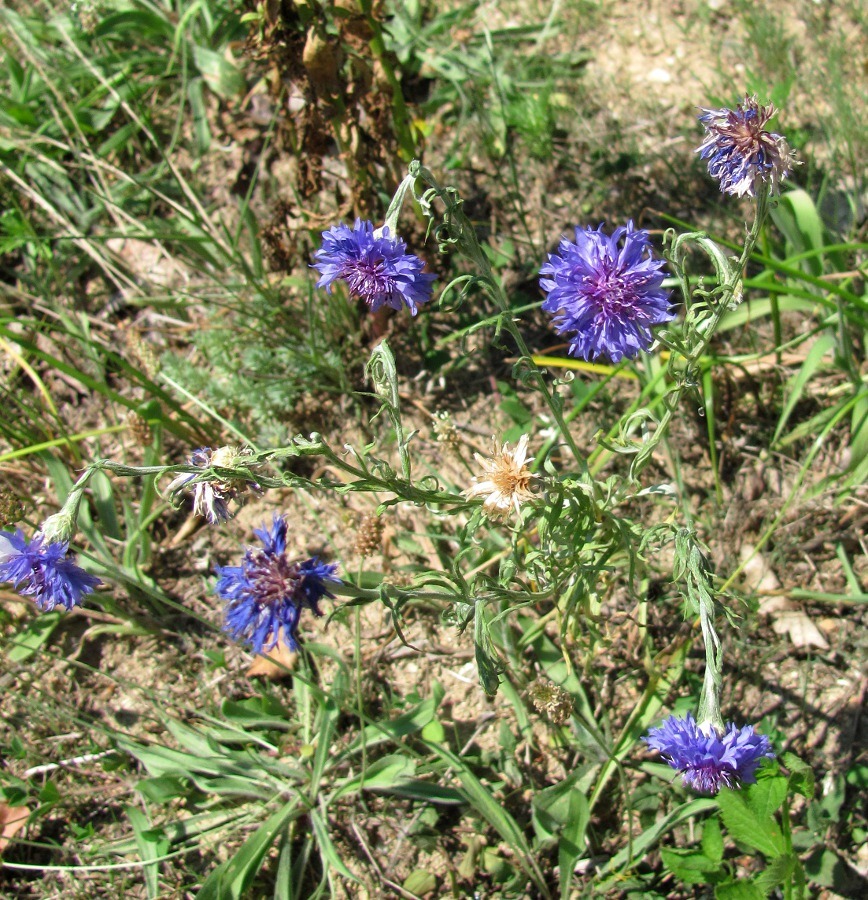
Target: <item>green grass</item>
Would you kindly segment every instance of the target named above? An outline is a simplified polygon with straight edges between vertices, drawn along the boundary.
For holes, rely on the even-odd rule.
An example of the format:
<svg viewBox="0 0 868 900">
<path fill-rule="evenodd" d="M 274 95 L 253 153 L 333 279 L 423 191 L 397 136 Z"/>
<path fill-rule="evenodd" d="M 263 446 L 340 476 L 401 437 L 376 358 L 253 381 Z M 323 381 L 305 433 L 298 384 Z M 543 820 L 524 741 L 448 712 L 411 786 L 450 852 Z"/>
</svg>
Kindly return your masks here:
<svg viewBox="0 0 868 900">
<path fill-rule="evenodd" d="M 744 84 L 723 67 L 715 84 L 687 105 L 729 105 L 748 89 L 783 108 L 780 123 L 802 160 L 759 232 L 739 285 L 744 301 L 728 311 L 731 262 L 676 248 L 662 232 L 704 229 L 724 256 L 741 252 L 748 207 L 716 193 L 691 151 L 698 141 L 692 112 L 678 96 L 662 112 L 638 95 L 617 119 L 617 82 L 594 81 L 616 11 L 599 4 L 505 8 L 502 20 L 484 22 L 476 5 L 370 4 L 237 5 L 219 0 L 9 6 L 0 13 L 0 396 L 0 525 L 28 533 L 81 494 L 73 542 L 80 563 L 106 583 L 75 614 L 36 613 L 30 600 L 0 586 L 4 698 L 0 800 L 29 809 L 28 824 L 3 851 L 3 896 L 274 898 L 381 896 L 598 897 L 806 897 L 821 889 L 858 894 L 857 851 L 868 829 L 859 801 L 866 777 L 831 687 L 858 669 L 865 604 L 864 486 L 868 472 L 866 237 L 858 200 L 864 191 L 865 105 L 854 85 L 850 34 L 864 15 L 853 4 L 822 30 L 812 3 L 782 14 L 735 4 Z M 690 302 L 662 348 L 617 367 L 570 359 L 540 307 L 536 273 L 562 232 L 606 219 L 648 226 Z M 302 650 L 271 677 L 247 676 L 250 654 L 224 634 L 214 566 L 234 565 L 273 510 L 289 514 L 292 553 L 338 561 L 344 583 L 322 622 L 304 613 Z M 411 317 L 372 315 L 342 289 L 319 291 L 309 264 L 324 227 L 361 216 L 379 223 L 413 156 L 462 196 L 434 188 L 430 220 L 408 200 L 398 226 L 411 251 L 424 255 L 445 296 Z M 700 799 L 640 739 L 668 713 L 691 711 L 721 676 L 725 717 L 771 735 L 779 758 L 751 788 Z M 206 482 L 259 481 L 265 490 L 229 523 L 204 527 L 166 484 L 196 447 L 249 446 L 237 469 L 197 472 Z M 538 494 L 508 525 L 488 518 L 463 496 L 493 434 L 512 445 L 528 433 Z M 822 626 L 831 650 L 793 645 L 756 611 L 773 590 Z M 699 13 L 678 23 L 714 72 L 717 17 Z M 749 581 L 750 555 L 775 571 L 779 590 Z M 362 553 L 358 523 L 374 517 L 383 525 Z M 538 701 L 549 681 L 558 687 L 563 716 Z M 821 725 L 834 731 L 837 756 L 810 738 Z M 711 634 L 725 637 L 722 677 Z"/>
</svg>

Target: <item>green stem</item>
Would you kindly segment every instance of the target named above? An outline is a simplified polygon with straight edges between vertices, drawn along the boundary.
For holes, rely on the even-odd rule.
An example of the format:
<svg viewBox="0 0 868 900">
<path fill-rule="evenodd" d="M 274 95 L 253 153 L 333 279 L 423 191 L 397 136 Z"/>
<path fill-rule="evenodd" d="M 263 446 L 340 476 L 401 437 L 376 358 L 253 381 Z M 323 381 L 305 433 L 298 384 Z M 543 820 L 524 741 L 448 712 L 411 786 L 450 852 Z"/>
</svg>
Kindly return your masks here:
<svg viewBox="0 0 868 900">
<path fill-rule="evenodd" d="M 444 206 L 443 222 L 447 237 L 445 241 L 456 245 L 459 251 L 476 266 L 479 273 L 474 279 L 482 285 L 497 307 L 500 314 L 499 323 L 512 335 L 520 354 L 520 363 L 527 366 L 560 432 L 583 473 L 590 479 L 586 460 L 579 450 L 564 418 L 560 403 L 553 396 L 516 323 L 506 295 L 477 239 L 474 228 L 461 209 L 462 202 L 454 191 L 442 188 L 428 169 L 415 161 L 410 165 L 410 174 L 423 181 L 430 189 L 426 194 L 432 193 Z M 420 202 L 424 210 L 430 210 L 430 200 L 424 195 Z"/>
</svg>

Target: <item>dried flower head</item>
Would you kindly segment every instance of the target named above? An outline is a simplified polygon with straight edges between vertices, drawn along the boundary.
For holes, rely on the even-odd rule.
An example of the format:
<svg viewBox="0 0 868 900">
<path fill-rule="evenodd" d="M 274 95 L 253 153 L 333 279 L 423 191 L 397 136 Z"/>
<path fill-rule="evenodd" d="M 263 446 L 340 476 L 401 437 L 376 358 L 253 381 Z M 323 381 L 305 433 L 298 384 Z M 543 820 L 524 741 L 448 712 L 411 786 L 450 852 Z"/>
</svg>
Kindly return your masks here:
<svg viewBox="0 0 868 900">
<path fill-rule="evenodd" d="M 642 350 L 648 350 L 652 342 L 651 327 L 673 320 L 668 292 L 662 289 L 664 261 L 652 259 L 648 231 L 635 229 L 631 221 L 608 236 L 601 230 L 575 228 L 575 243 L 562 238 L 556 254 L 550 254 L 540 271 L 540 284 L 547 296 L 541 308 L 555 315 L 554 324 L 558 334 L 573 334 L 568 352 L 573 356 L 589 360 L 604 356 L 616 363 L 623 358 L 633 358 Z"/>
<path fill-rule="evenodd" d="M 125 417 L 125 423 L 137 445 L 143 447 L 150 445 L 153 438 L 153 433 L 151 428 L 146 419 L 134 410 L 129 410 Z"/>
<path fill-rule="evenodd" d="M 475 452 L 474 457 L 483 468 L 484 474 L 473 478 L 475 483 L 463 493 L 470 499 L 484 497 L 483 507 L 488 514 L 497 517 L 508 517 L 512 510 L 519 514 L 521 503 L 533 499 L 533 494 L 530 489 L 533 475 L 527 464 L 534 460 L 527 458 L 528 437 L 525 433 L 520 439 L 514 451 L 505 443 L 501 448 L 495 440 L 493 458 L 485 458 Z"/>
<path fill-rule="evenodd" d="M 701 146 L 696 150 L 708 163 L 709 174 L 718 181 L 722 192 L 738 196 L 756 196 L 757 181 L 770 182 L 772 194 L 778 192 L 780 182 L 790 174 L 795 158 L 782 135 L 766 131 L 764 127 L 776 112 L 774 105 L 760 106 L 755 96 L 747 96 L 734 110 L 702 108 L 703 115 L 698 116 L 706 131 L 706 136 Z"/>
<path fill-rule="evenodd" d="M 248 491 L 261 492 L 261 487 L 250 477 L 238 477 L 227 480 L 218 480 L 196 481 L 200 476 L 195 473 L 182 473 L 169 484 L 167 489 L 170 494 L 176 495 L 187 489 L 192 490 L 194 498 L 193 511 L 204 517 L 212 524 L 217 524 L 228 520 L 231 516 L 228 502 L 235 500 Z M 216 467 L 227 469 L 234 469 L 240 466 L 246 466 L 248 458 L 253 454 L 248 450 L 225 446 L 213 451 L 209 448 L 200 448 L 194 451 L 189 460 L 190 464 L 205 469 Z"/>
<path fill-rule="evenodd" d="M 453 450 L 460 446 L 461 438 L 458 429 L 455 424 L 450 413 L 444 410 L 435 412 L 433 428 L 436 440 L 446 445 Z"/>
<path fill-rule="evenodd" d="M 39 610 L 52 611 L 59 605 L 69 610 L 80 604 L 84 596 L 92 592 L 101 580 L 81 569 L 71 558 L 67 558 L 68 543 L 64 542 L 54 542 L 37 533 L 31 541 L 27 541 L 22 531 L 18 529 L 14 532 L 0 532 L 0 581 L 8 582 L 23 595 L 32 596 Z"/>
<path fill-rule="evenodd" d="M 239 566 L 217 567 L 218 580 L 215 587 L 216 593 L 226 601 L 225 616 L 225 629 L 234 639 L 248 642 L 256 653 L 268 652 L 280 641 L 291 650 L 298 650 L 297 636 L 301 609 L 308 608 L 317 616 L 323 615 L 318 605 L 323 596 L 333 597 L 326 586 L 328 582 L 340 584 L 340 580 L 334 574 L 338 566 L 322 563 L 315 557 L 305 560 L 289 561 L 286 552 L 287 520 L 275 514 L 272 527 L 253 530 L 262 543 L 262 548 L 248 548 Z"/>
<path fill-rule="evenodd" d="M 722 787 L 735 788 L 755 781 L 755 772 L 763 758 L 774 758 L 769 738 L 756 732 L 753 726 L 738 727 L 731 723 L 721 733 L 709 723 L 698 724 L 689 713 L 683 720 L 672 715 L 657 728 L 651 729 L 644 739 L 650 748 L 658 750 L 665 762 L 682 773 L 683 783 L 701 793 L 715 795 Z"/>
<path fill-rule="evenodd" d="M 382 540 L 384 528 L 384 523 L 382 517 L 371 514 L 367 514 L 362 517 L 357 531 L 354 549 L 357 555 L 364 557 L 371 556 L 382 548 Z"/>
<path fill-rule="evenodd" d="M 425 263 L 414 254 L 406 254 L 406 242 L 390 234 L 388 226 L 376 229 L 371 222 L 357 219 L 352 229 L 343 223 L 323 233 L 323 246 L 313 255 L 316 261 L 312 266 L 321 273 L 316 287 L 325 287 L 330 294 L 334 280 L 345 280 L 352 296 L 363 299 L 373 312 L 385 305 L 397 310 L 407 307 L 415 317 L 419 304 L 430 301 L 435 275 L 422 272 Z"/>
<path fill-rule="evenodd" d="M 572 697 L 568 691 L 550 681 L 539 679 L 528 688 L 528 693 L 536 710 L 546 715 L 555 725 L 561 725 L 568 721 L 573 711 L 574 706 Z"/>
</svg>

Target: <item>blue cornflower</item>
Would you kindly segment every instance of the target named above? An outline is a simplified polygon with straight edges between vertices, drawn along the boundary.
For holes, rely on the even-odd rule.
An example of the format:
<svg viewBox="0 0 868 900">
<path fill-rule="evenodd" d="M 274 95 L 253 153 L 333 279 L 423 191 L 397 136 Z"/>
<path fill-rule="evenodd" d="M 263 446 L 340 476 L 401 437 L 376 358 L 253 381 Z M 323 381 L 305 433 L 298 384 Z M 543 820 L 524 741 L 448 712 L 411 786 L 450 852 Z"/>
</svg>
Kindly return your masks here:
<svg viewBox="0 0 868 900">
<path fill-rule="evenodd" d="M 718 181 L 722 192 L 739 196 L 756 196 L 756 185 L 758 180 L 770 182 L 772 193 L 778 192 L 780 182 L 790 174 L 794 159 L 786 141 L 781 135 L 764 130 L 764 126 L 777 113 L 773 105 L 765 107 L 759 105 L 756 98 L 747 96 L 734 110 L 701 108 L 703 113 L 699 118 L 706 130 L 705 140 L 697 150 L 702 159 L 708 160 L 708 173 Z"/>
<path fill-rule="evenodd" d="M 623 358 L 632 358 L 652 344 L 651 327 L 674 319 L 666 292 L 662 288 L 664 261 L 651 258 L 648 232 L 634 228 L 630 220 L 625 227 L 616 228 L 610 237 L 601 230 L 575 228 L 575 243 L 562 238 L 556 254 L 550 254 L 540 271 L 540 284 L 547 296 L 541 308 L 556 315 L 554 324 L 559 334 L 575 333 L 569 345 L 569 354 L 588 360 L 606 356 L 616 363 Z"/>
<path fill-rule="evenodd" d="M 672 715 L 657 728 L 651 729 L 643 740 L 653 749 L 657 749 L 668 764 L 682 773 L 684 784 L 704 794 L 716 795 L 722 787 L 735 788 L 755 781 L 754 773 L 763 758 L 775 758 L 769 738 L 756 732 L 753 726 L 738 727 L 731 722 L 721 734 L 710 725 L 699 727 L 692 715 L 688 714 L 683 720 Z"/>
<path fill-rule="evenodd" d="M 323 596 L 333 598 L 325 582 L 341 583 L 334 573 L 338 566 L 322 563 L 315 557 L 302 561 L 291 562 L 286 555 L 287 522 L 284 517 L 275 514 L 272 528 L 254 529 L 264 548 L 248 548 L 239 566 L 217 567 L 218 580 L 214 591 L 227 602 L 224 628 L 234 639 L 247 641 L 257 654 L 270 650 L 281 640 L 292 650 L 297 650 L 297 630 L 301 611 L 305 606 L 318 616 L 323 615 L 318 605 Z"/>
<path fill-rule="evenodd" d="M 48 541 L 38 532 L 29 543 L 21 530 L 17 528 L 15 532 L 0 532 L 0 581 L 8 582 L 23 595 L 32 596 L 38 608 L 44 611 L 51 611 L 59 605 L 69 610 L 81 603 L 83 596 L 91 593 L 100 582 L 98 578 L 86 572 L 71 559 L 66 558 L 69 543 Z"/>
<path fill-rule="evenodd" d="M 422 272 L 425 263 L 414 254 L 407 254 L 405 241 L 391 235 L 388 225 L 376 230 L 371 222 L 357 219 L 352 229 L 343 223 L 323 233 L 323 246 L 313 255 L 317 261 L 312 266 L 322 274 L 316 287 L 325 287 L 330 294 L 333 281 L 340 279 L 345 281 L 352 295 L 363 299 L 374 312 L 384 304 L 398 311 L 405 304 L 414 317 L 418 311 L 417 305 L 430 300 L 435 275 Z"/>
</svg>

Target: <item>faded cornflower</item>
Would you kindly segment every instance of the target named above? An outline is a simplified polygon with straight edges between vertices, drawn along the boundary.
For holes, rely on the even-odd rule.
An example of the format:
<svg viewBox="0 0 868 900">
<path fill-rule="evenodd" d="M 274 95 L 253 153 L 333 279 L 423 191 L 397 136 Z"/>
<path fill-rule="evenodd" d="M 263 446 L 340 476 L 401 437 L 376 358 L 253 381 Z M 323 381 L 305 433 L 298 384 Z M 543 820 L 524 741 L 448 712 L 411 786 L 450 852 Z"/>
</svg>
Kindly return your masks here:
<svg viewBox="0 0 868 900">
<path fill-rule="evenodd" d="M 250 477 L 238 477 L 222 481 L 214 480 L 196 481 L 200 476 L 194 473 L 182 473 L 169 484 L 167 489 L 170 494 L 176 495 L 187 489 L 192 491 L 194 500 L 193 505 L 194 512 L 204 517 L 212 524 L 217 524 L 227 521 L 231 516 L 229 502 L 236 499 L 249 490 L 257 493 L 261 492 L 261 487 Z M 246 465 L 252 451 L 225 446 L 213 451 L 209 448 L 200 448 L 194 451 L 189 460 L 190 464 L 204 469 L 215 467 L 230 469 Z"/>
<path fill-rule="evenodd" d="M 313 255 L 316 261 L 313 265 L 321 274 L 316 286 L 325 288 L 330 294 L 334 280 L 345 280 L 352 296 L 363 299 L 373 312 L 385 305 L 397 310 L 407 307 L 415 317 L 419 305 L 430 300 L 435 275 L 423 272 L 424 262 L 416 255 L 406 253 L 406 243 L 399 238 L 391 235 L 388 225 L 375 229 L 371 222 L 357 219 L 352 229 L 343 223 L 323 233 L 323 246 Z"/>
<path fill-rule="evenodd" d="M 704 794 L 715 795 L 722 787 L 735 788 L 755 782 L 755 772 L 763 758 L 775 758 L 769 738 L 756 732 L 753 726 L 738 727 L 730 722 L 721 732 L 709 723 L 698 724 L 689 713 L 685 718 L 669 717 L 658 727 L 650 730 L 647 737 L 643 738 L 650 748 L 658 750 L 665 762 L 682 773 L 684 785 Z"/>
<path fill-rule="evenodd" d="M 215 586 L 216 593 L 226 601 L 224 629 L 236 639 L 246 641 L 258 655 L 269 650 L 280 641 L 291 650 L 298 650 L 297 635 L 301 609 L 308 608 L 317 616 L 323 615 L 318 605 L 323 596 L 333 598 L 326 583 L 341 583 L 335 575 L 336 565 L 322 563 L 315 557 L 305 560 L 290 561 L 286 554 L 287 520 L 276 513 L 271 528 L 254 529 L 255 533 L 262 543 L 263 548 L 248 548 L 239 566 L 217 567 L 218 580 Z"/>
<path fill-rule="evenodd" d="M 521 503 L 533 499 L 534 495 L 530 489 L 533 475 L 527 464 L 534 460 L 527 458 L 528 434 L 523 434 L 513 452 L 507 443 L 500 447 L 495 440 L 492 458 L 486 458 L 475 452 L 474 457 L 483 468 L 484 474 L 473 478 L 475 483 L 463 493 L 469 499 L 484 497 L 483 508 L 489 515 L 497 517 L 508 517 L 512 510 L 519 514 Z"/>
<path fill-rule="evenodd" d="M 774 105 L 760 106 L 755 96 L 746 96 L 743 102 L 738 104 L 735 110 L 701 108 L 703 113 L 699 118 L 706 130 L 706 136 L 701 146 L 696 150 L 708 164 L 709 175 L 719 181 L 722 192 L 738 196 L 756 196 L 757 181 L 770 182 L 772 194 L 778 192 L 780 182 L 790 174 L 794 159 L 786 140 L 780 135 L 763 129 L 776 112 Z"/>
<path fill-rule="evenodd" d="M 555 725 L 561 725 L 567 722 L 572 715 L 574 706 L 572 697 L 566 689 L 547 680 L 539 679 L 528 687 L 528 693 L 534 706 L 537 711 L 545 714 Z"/>
<path fill-rule="evenodd" d="M 39 532 L 29 542 L 19 528 L 14 532 L 0 532 L 0 581 L 10 582 L 20 594 L 33 597 L 37 607 L 43 611 L 52 611 L 59 605 L 69 610 L 80 604 L 84 596 L 91 593 L 101 583 L 99 579 L 80 568 L 72 558 L 67 558 L 68 543 L 49 540 Z"/>
<path fill-rule="evenodd" d="M 642 350 L 648 350 L 652 342 L 651 327 L 673 320 L 668 293 L 662 289 L 664 260 L 653 260 L 647 231 L 636 229 L 630 220 L 625 227 L 618 227 L 609 237 L 601 230 L 575 228 L 575 243 L 565 238 L 541 269 L 540 285 L 547 295 L 541 307 L 556 316 L 553 321 L 558 334 L 572 334 L 568 353 L 587 360 L 605 356 L 615 363 L 624 358 L 633 358 Z"/>
</svg>

